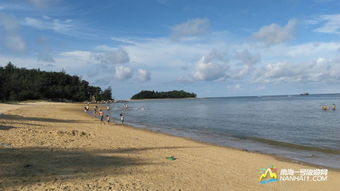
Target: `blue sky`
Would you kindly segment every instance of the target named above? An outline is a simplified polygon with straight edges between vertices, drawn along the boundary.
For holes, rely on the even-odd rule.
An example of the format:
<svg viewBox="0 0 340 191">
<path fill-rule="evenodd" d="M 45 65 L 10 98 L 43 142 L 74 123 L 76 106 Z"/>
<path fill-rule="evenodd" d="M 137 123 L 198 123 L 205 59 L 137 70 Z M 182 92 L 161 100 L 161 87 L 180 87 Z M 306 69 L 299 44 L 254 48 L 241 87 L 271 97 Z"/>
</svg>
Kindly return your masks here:
<svg viewBox="0 0 340 191">
<path fill-rule="evenodd" d="M 297 94 L 302 92 L 319 93 L 331 93 L 340 92 L 340 1 L 332 0 L 283 0 L 279 1 L 265 0 L 250 1 L 246 0 L 231 1 L 215 0 L 208 1 L 198 0 L 117 0 L 113 1 L 105 0 L 98 1 L 90 0 L 2 0 L 0 4 L 0 66 L 6 65 L 10 60 L 17 66 L 29 68 L 39 68 L 49 71 L 59 71 L 64 70 L 68 73 L 80 76 L 92 84 L 105 88 L 111 85 L 115 99 L 125 99 L 144 89 L 161 91 L 179 89 L 194 92 L 200 97 L 289 94 Z"/>
</svg>

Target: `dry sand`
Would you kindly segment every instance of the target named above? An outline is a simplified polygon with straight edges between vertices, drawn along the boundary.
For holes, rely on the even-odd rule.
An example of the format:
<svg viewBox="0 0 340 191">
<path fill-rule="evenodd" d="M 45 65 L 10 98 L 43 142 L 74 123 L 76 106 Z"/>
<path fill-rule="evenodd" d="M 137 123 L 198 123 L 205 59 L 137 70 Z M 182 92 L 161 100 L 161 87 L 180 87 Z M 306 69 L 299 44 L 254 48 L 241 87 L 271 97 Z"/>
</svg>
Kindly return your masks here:
<svg viewBox="0 0 340 191">
<path fill-rule="evenodd" d="M 0 105 L 0 109 L 7 108 L 4 115 L 0 116 L 0 190 L 140 190 L 235 190 L 340 190 L 340 172 L 329 169 L 327 182 L 285 182 L 281 181 L 265 184 L 259 184 L 258 168 L 264 168 L 270 165 L 276 165 L 279 169 L 288 168 L 297 170 L 303 168 L 316 168 L 306 165 L 280 160 L 271 156 L 201 143 L 182 138 L 147 131 L 119 125 L 108 125 L 100 124 L 99 120 L 92 117 L 82 111 L 83 105 L 77 104 L 49 103 L 37 103 L 33 104 L 26 104 L 15 107 Z M 178 159 L 173 161 L 164 158 L 172 154 Z"/>
</svg>

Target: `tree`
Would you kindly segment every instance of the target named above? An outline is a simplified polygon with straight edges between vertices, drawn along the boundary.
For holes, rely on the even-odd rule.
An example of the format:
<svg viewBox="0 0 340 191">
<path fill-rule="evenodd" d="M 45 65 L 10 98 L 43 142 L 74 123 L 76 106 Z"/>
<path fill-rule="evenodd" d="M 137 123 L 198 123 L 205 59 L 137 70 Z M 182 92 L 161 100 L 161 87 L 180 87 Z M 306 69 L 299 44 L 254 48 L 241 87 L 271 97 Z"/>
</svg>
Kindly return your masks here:
<svg viewBox="0 0 340 191">
<path fill-rule="evenodd" d="M 4 67 L 0 67 L 0 101 L 16 101 L 40 99 L 48 99 L 62 101 L 68 100 L 73 101 L 89 101 L 91 96 L 94 96 L 100 100 L 104 98 L 107 99 L 112 97 L 110 87 L 103 92 L 100 87 L 90 86 L 88 82 L 75 75 L 73 76 L 66 74 L 65 71 L 59 72 L 49 72 L 41 71 L 38 69 L 32 69 L 18 68 L 10 62 Z"/>
<path fill-rule="evenodd" d="M 104 100 L 111 100 L 112 98 L 112 91 L 110 86 L 102 92 L 101 99 Z"/>
</svg>

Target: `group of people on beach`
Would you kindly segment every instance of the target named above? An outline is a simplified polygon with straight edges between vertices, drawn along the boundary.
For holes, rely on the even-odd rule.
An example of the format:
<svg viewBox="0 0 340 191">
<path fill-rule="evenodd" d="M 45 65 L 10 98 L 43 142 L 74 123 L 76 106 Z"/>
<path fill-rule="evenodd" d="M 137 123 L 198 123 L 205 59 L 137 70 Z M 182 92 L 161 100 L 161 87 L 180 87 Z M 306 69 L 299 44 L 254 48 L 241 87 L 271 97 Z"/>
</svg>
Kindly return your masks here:
<svg viewBox="0 0 340 191">
<path fill-rule="evenodd" d="M 99 116 L 101 123 L 105 123 L 104 120 L 104 115 L 105 115 L 103 110 L 98 107 L 98 105 L 95 105 L 93 111 L 94 109 L 94 114 L 96 117 Z M 120 120 L 122 125 L 124 125 L 125 118 L 123 113 L 120 113 Z M 111 118 L 109 114 L 106 114 L 106 120 L 107 124 L 110 124 Z M 84 105 L 84 111 L 87 112 L 89 111 L 89 105 L 88 103 L 85 107 Z M 110 107 L 108 106 L 106 106 L 106 110 L 109 111 L 110 111 Z M 123 107 L 127 108 L 127 104 Z"/>
<path fill-rule="evenodd" d="M 323 105 L 321 106 L 322 110 L 327 111 L 327 110 L 331 110 L 331 108 L 334 112 L 336 109 L 336 105 L 334 104 L 331 105 L 333 106 Z"/>
</svg>

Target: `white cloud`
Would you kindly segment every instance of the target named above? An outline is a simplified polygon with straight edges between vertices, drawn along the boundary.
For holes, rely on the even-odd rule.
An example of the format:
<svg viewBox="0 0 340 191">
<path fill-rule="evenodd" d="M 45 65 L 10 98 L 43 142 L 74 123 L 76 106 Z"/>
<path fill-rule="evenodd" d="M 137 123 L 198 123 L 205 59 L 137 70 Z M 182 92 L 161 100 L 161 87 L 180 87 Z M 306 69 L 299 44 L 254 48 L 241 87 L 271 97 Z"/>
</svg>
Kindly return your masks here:
<svg viewBox="0 0 340 191">
<path fill-rule="evenodd" d="M 132 77 L 133 73 L 132 69 L 126 66 L 121 65 L 117 65 L 115 68 L 114 73 L 114 77 L 118 80 L 122 81 L 130 79 Z"/>
<path fill-rule="evenodd" d="M 137 66 L 131 65 L 128 53 L 122 48 L 115 48 L 108 52 L 86 51 L 77 51 L 63 52 L 58 55 L 55 62 L 57 63 L 60 61 L 63 63 L 68 62 L 73 64 L 72 66 L 73 70 L 83 71 L 82 73 L 91 78 L 95 82 L 99 84 L 105 84 L 102 82 L 109 81 L 115 79 L 119 81 L 125 81 L 130 79 L 135 76 L 133 79 L 140 81 L 148 81 L 152 78 L 150 72 L 144 69 L 135 69 Z M 138 63 L 138 68 L 140 66 Z M 133 71 L 136 70 L 136 72 Z"/>
<path fill-rule="evenodd" d="M 192 42 L 188 43 L 180 41 L 174 41 L 167 38 L 155 38 L 153 39 L 147 39 L 137 40 L 135 44 L 124 44 L 120 48 L 101 45 L 96 47 L 94 51 L 74 51 L 62 53 L 63 55 L 76 60 L 83 65 L 77 67 L 94 77 L 103 75 L 109 73 L 105 78 L 118 80 L 122 81 L 133 78 L 133 80 L 143 80 L 148 78 L 142 78 L 138 69 L 143 68 L 148 68 L 148 72 L 152 71 L 152 81 L 160 83 L 165 82 L 187 82 L 223 80 L 227 78 L 230 83 L 243 85 L 249 83 L 275 83 L 292 82 L 303 83 L 309 81 L 315 82 L 315 79 L 323 79 L 317 76 L 327 75 L 331 74 L 329 70 L 323 69 L 319 69 L 319 74 L 314 71 L 309 70 L 316 59 L 322 57 L 332 61 L 332 63 L 340 63 L 330 59 L 338 54 L 340 44 L 336 43 L 313 42 L 302 44 L 294 45 L 282 43 L 269 49 L 255 42 L 235 43 L 230 43 L 224 39 L 217 41 Z M 336 74 L 332 74 L 330 79 L 337 80 Z M 204 55 L 205 57 L 199 61 L 196 60 Z M 303 74 L 304 69 L 309 75 Z M 294 70 L 299 70 L 296 74 Z"/>
<path fill-rule="evenodd" d="M 90 60 L 92 60 L 93 54 L 92 52 L 88 51 L 74 50 L 76 51 L 61 52 L 59 55 L 63 57 L 75 59 L 83 61 Z"/>
<path fill-rule="evenodd" d="M 194 44 L 188 43 L 182 43 L 164 38 L 160 38 L 139 42 L 134 45 L 126 45 L 122 46 L 129 54 L 131 63 L 138 63 L 148 67 L 157 68 L 161 67 L 166 68 L 172 67 L 171 68 L 181 67 L 186 64 L 195 62 L 199 58 L 203 55 L 207 55 L 212 48 L 216 47 L 219 49 L 224 49 L 225 44 L 221 42 L 198 43 Z"/>
<path fill-rule="evenodd" d="M 129 62 L 130 60 L 128 53 L 123 49 L 121 48 L 117 48 L 119 49 L 115 49 L 108 52 L 102 53 L 98 53 L 97 56 L 96 56 L 99 61 L 104 64 L 124 64 Z"/>
<path fill-rule="evenodd" d="M 240 67 L 239 71 L 236 71 L 231 74 L 230 73 L 230 77 L 237 78 L 237 79 L 242 78 L 246 75 L 248 75 L 250 71 L 254 68 L 254 65 L 260 62 L 261 58 L 260 54 L 256 53 L 252 53 L 247 49 L 243 49 L 245 50 L 238 51 L 237 50 L 234 56 L 234 57 L 237 67 Z"/>
<path fill-rule="evenodd" d="M 146 70 L 142 69 L 138 69 L 137 74 L 137 79 L 140 81 L 149 81 L 151 79 L 151 75 L 150 72 L 149 72 Z"/>
<path fill-rule="evenodd" d="M 332 42 L 312 42 L 310 43 L 300 44 L 288 47 L 287 46 L 287 50 L 284 51 L 286 52 L 288 56 L 299 57 L 306 57 L 316 55 L 325 55 L 330 53 L 335 54 L 336 54 L 337 51 L 340 50 L 340 43 Z"/>
<path fill-rule="evenodd" d="M 67 19 L 65 20 L 54 19 L 46 18 L 42 20 L 34 18 L 28 17 L 26 17 L 23 21 L 22 25 L 28 26 L 42 30 L 51 30 L 58 33 L 66 34 L 70 31 L 74 30 L 74 26 L 73 25 L 72 20 Z"/>
<path fill-rule="evenodd" d="M 50 30 L 61 34 L 70 36 L 78 38 L 92 39 L 96 39 L 99 37 L 98 32 L 98 31 L 92 28 L 90 28 L 86 26 L 87 24 L 82 23 L 76 20 L 68 19 L 64 19 L 52 18 L 44 15 L 40 18 L 26 17 L 21 21 L 21 25 L 28 27 L 31 27 L 40 30 Z"/>
<path fill-rule="evenodd" d="M 289 23 L 283 27 L 279 26 L 278 24 L 274 23 L 270 25 L 264 26 L 257 32 L 254 35 L 254 37 L 258 40 L 263 41 L 266 45 L 270 46 L 276 44 L 282 43 L 292 39 L 295 26 L 296 26 L 297 21 L 298 20 L 292 19 L 287 22 Z"/>
<path fill-rule="evenodd" d="M 221 65 L 212 63 L 204 57 L 202 57 L 202 59 L 196 63 L 195 72 L 194 70 L 193 76 L 196 80 L 200 80 L 211 81 L 223 78 L 224 76 L 225 78 L 225 70 Z"/>
<path fill-rule="evenodd" d="M 123 43 L 128 44 L 136 44 L 136 42 L 127 38 L 112 37 L 110 39 L 114 41 Z"/>
<path fill-rule="evenodd" d="M 124 49 L 120 48 L 116 48 L 114 49 L 110 49 L 110 51 L 103 51 L 99 52 L 89 51 L 83 51 L 79 50 L 73 51 L 63 52 L 59 54 L 61 56 L 79 60 L 86 62 L 89 62 L 104 65 L 108 67 L 111 65 L 124 64 L 129 63 L 130 60 L 129 55 Z"/>
<path fill-rule="evenodd" d="M 313 62 L 309 63 L 303 63 L 297 64 L 299 63 L 280 62 L 273 64 L 268 64 L 263 68 L 259 69 L 255 77 L 255 82 L 266 83 L 284 83 L 295 82 L 299 83 L 304 82 L 320 82 L 325 81 L 323 82 L 340 81 L 340 63 L 336 62 L 336 61 L 324 58 L 316 58 Z"/>
<path fill-rule="evenodd" d="M 175 39 L 180 39 L 184 37 L 189 37 L 201 35 L 207 33 L 208 29 L 209 29 L 210 23 L 208 19 L 202 19 L 196 18 L 198 19 L 193 19 L 183 23 L 176 25 L 171 28 L 172 32 L 172 38 Z"/>
<path fill-rule="evenodd" d="M 315 29 L 314 31 L 317 32 L 323 33 L 336 34 L 340 35 L 340 14 L 336 14 L 334 15 L 322 15 L 317 19 L 318 23 L 324 23 L 324 25 Z"/>
<path fill-rule="evenodd" d="M 5 14 L 0 14 L 0 26 L 4 28 L 4 37 L 5 45 L 8 49 L 19 52 L 22 51 L 24 51 L 26 48 L 26 43 L 19 33 L 20 26 L 16 18 L 13 16 Z"/>
<path fill-rule="evenodd" d="M 255 54 L 251 53 L 248 49 L 245 49 L 241 51 L 237 51 L 235 57 L 236 55 L 236 57 L 240 62 L 240 64 L 245 65 L 253 65 L 259 62 L 260 62 L 261 58 L 260 54 L 256 53 Z"/>
<path fill-rule="evenodd" d="M 234 87 L 234 89 L 240 89 L 241 87 L 241 85 L 240 84 L 236 84 Z"/>
</svg>

